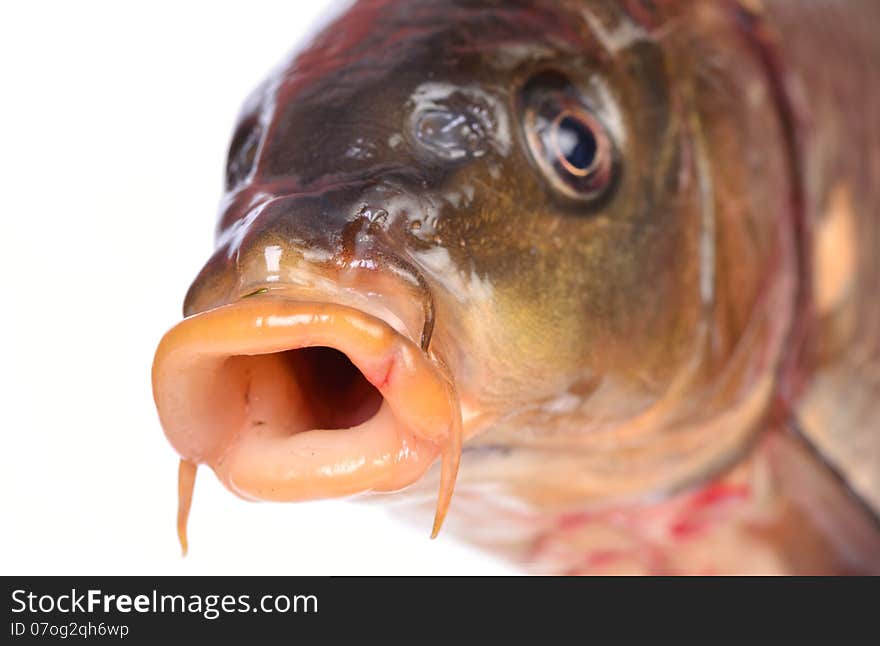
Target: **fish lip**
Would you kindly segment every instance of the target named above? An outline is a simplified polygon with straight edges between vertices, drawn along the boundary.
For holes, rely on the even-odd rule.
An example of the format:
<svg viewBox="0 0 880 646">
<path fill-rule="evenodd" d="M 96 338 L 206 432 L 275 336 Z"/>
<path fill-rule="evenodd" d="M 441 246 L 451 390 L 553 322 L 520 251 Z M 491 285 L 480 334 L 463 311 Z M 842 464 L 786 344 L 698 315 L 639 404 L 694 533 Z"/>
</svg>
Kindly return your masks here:
<svg viewBox="0 0 880 646">
<path fill-rule="evenodd" d="M 418 346 L 381 319 L 354 308 L 333 303 L 295 300 L 266 294 L 254 296 L 187 317 L 165 335 L 157 348 L 152 373 L 154 399 L 166 437 L 185 461 L 209 464 L 228 488 L 240 496 L 252 499 L 290 501 L 344 496 L 373 491 L 395 491 L 417 481 L 445 449 L 460 413 L 451 380 Z M 384 398 L 378 413 L 352 428 L 327 431 L 315 428 L 284 437 L 267 437 L 246 426 L 248 376 L 228 369 L 231 357 L 254 357 L 314 346 L 332 347 L 344 353 Z"/>
</svg>

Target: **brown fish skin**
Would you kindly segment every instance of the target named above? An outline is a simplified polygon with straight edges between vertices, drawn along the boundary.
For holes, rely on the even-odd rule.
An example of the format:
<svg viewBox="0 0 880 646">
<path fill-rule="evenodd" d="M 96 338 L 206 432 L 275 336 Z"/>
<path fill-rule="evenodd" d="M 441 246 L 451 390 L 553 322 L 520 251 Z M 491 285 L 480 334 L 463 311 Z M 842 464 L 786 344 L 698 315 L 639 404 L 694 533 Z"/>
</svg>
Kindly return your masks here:
<svg viewBox="0 0 880 646">
<path fill-rule="evenodd" d="M 846 4 L 825 0 L 804 6 L 792 1 L 778 0 L 766 4 L 767 17 L 780 35 L 794 115 L 804 191 L 804 216 L 809 234 L 805 259 L 811 267 L 806 286 L 810 290 L 811 311 L 804 319 L 804 342 L 795 356 L 801 389 L 790 396 L 794 427 L 876 513 L 880 514 L 880 301 L 880 255 L 876 252 L 880 243 L 880 133 L 872 116 L 880 111 L 880 86 L 875 68 L 880 57 L 880 41 L 875 37 L 880 23 L 880 6 L 867 0 Z M 823 47 L 818 50 L 812 44 L 822 39 Z"/>
<path fill-rule="evenodd" d="M 548 571 L 720 572 L 869 571 L 878 531 L 843 489 L 793 438 L 779 435 L 779 412 L 795 411 L 814 367 L 812 353 L 825 322 L 811 326 L 817 301 L 856 310 L 850 320 L 876 321 L 876 314 L 850 304 L 877 277 L 866 250 L 877 241 L 875 181 L 850 182 L 859 160 L 837 151 L 836 175 L 810 165 L 829 156 L 802 133 L 803 96 L 820 86 L 799 76 L 818 56 L 804 48 L 789 56 L 785 31 L 797 3 L 429 0 L 417 3 L 388 0 L 359 2 L 260 88 L 246 104 L 231 147 L 216 253 L 188 291 L 186 316 L 237 303 L 324 303 L 361 310 L 425 351 L 425 357 L 452 383 L 466 441 L 450 522 L 464 535 Z M 592 113 L 609 141 L 609 185 L 598 199 L 571 200 L 535 159 L 528 117 L 534 101 L 558 92 Z M 827 491 L 826 506 L 846 508 L 846 539 L 830 537 L 821 513 L 803 509 L 801 490 Z M 812 233 L 832 193 L 843 223 L 831 227 L 824 257 Z M 156 396 L 166 433 L 180 451 L 182 432 L 161 394 Z M 711 530 L 688 533 L 686 516 L 710 500 Z M 848 231 L 858 231 L 851 262 L 812 266 L 847 245 Z M 156 392 L 167 392 L 170 378 L 157 358 Z M 204 459 L 224 478 L 229 469 L 221 453 Z M 437 484 L 431 474 L 411 489 L 411 500 Z M 843 129 L 829 138 L 835 152 L 854 136 Z M 818 130 L 838 106 L 819 104 Z M 338 494 L 335 488 L 309 487 L 310 498 Z M 843 336 L 837 356 L 846 356 L 853 337 Z M 635 518 L 615 528 L 614 513 Z M 747 560 L 759 544 L 767 559 Z M 567 523 L 584 514 L 599 522 Z M 560 545 L 544 556 L 535 546 Z M 834 427 L 819 414 L 818 428 Z"/>
</svg>

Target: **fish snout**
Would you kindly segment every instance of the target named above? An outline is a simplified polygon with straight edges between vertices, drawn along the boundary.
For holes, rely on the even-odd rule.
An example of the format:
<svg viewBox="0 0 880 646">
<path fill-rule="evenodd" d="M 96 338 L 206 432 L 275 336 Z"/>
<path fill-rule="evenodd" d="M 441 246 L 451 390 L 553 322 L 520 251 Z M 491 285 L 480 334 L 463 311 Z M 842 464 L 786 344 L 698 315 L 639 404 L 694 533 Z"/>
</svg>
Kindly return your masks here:
<svg viewBox="0 0 880 646">
<path fill-rule="evenodd" d="M 191 315 L 255 294 L 266 293 L 283 294 L 295 299 L 344 304 L 377 316 L 426 349 L 433 329 L 434 305 L 432 292 L 422 273 L 409 258 L 401 223 L 384 208 L 381 200 L 372 200 L 360 190 L 338 188 L 316 194 L 286 195 L 264 199 L 245 211 L 236 206 L 237 217 L 219 233 L 217 250 L 191 285 L 185 301 L 184 314 Z"/>
<path fill-rule="evenodd" d="M 272 214 L 270 203 L 228 237 L 189 291 L 186 318 L 164 336 L 156 352 L 152 372 L 154 397 L 165 434 L 186 465 L 208 464 L 227 488 L 246 499 L 281 501 L 301 501 L 399 490 L 417 481 L 438 458 L 442 458 L 440 496 L 435 531 L 439 528 L 452 492 L 461 448 L 461 412 L 454 383 L 442 363 L 427 352 L 434 318 L 431 295 L 419 272 L 390 246 L 388 237 L 363 216 L 348 218 L 334 236 L 319 226 L 322 237 L 311 235 L 314 211 L 299 220 Z M 181 468 L 181 509 L 187 508 L 193 470 Z"/>
</svg>

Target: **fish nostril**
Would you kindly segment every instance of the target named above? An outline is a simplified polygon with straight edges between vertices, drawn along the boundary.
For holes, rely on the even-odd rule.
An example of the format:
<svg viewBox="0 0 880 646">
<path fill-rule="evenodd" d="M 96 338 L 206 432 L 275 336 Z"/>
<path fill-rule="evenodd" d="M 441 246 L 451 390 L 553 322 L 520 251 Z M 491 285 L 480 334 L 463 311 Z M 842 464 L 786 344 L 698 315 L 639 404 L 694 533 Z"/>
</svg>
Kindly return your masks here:
<svg viewBox="0 0 880 646">
<path fill-rule="evenodd" d="M 226 184 L 227 190 L 234 188 L 250 176 L 253 172 L 262 135 L 262 127 L 255 114 L 240 124 L 234 135 L 229 149 L 226 170 Z"/>
</svg>

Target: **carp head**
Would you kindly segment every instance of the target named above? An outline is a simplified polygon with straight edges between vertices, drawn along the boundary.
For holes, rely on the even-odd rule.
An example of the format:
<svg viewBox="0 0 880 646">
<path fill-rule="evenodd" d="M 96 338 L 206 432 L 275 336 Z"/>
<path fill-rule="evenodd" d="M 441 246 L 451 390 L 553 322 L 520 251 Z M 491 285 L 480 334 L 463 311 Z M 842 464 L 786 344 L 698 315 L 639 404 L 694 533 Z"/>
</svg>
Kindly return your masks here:
<svg viewBox="0 0 880 646">
<path fill-rule="evenodd" d="M 249 499 L 292 501 L 400 490 L 421 481 L 438 460 L 439 499 L 433 532 L 439 530 L 460 468 L 459 487 L 491 487 L 532 503 L 558 506 L 667 492 L 719 470 L 742 451 L 767 411 L 794 308 L 794 220 L 785 131 L 765 62 L 742 31 L 742 12 L 731 3 L 606 1 L 383 0 L 358 2 L 266 81 L 246 103 L 231 143 L 215 253 L 189 289 L 182 321 L 163 338 L 152 369 L 155 399 L 166 435 L 182 458 L 182 523 L 196 464 L 209 464 L 229 490 Z"/>
</svg>

